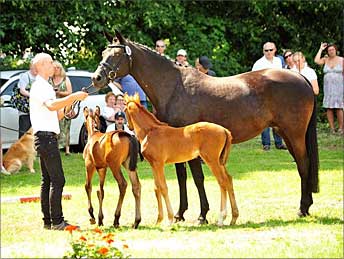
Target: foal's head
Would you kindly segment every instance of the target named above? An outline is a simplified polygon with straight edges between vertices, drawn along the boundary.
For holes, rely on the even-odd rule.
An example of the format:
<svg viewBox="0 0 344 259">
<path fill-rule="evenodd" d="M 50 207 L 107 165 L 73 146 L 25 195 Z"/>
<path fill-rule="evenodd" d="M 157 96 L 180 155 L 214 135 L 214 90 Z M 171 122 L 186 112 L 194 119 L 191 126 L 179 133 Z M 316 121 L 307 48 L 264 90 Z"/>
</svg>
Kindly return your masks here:
<svg viewBox="0 0 344 259">
<path fill-rule="evenodd" d="M 88 109 L 88 108 L 86 105 L 83 110 L 85 122 L 85 126 L 88 134 L 88 137 L 92 136 L 94 132 L 99 131 L 100 127 L 100 117 L 99 119 L 100 113 L 100 107 L 98 106 L 97 105 L 94 112 L 92 109 Z"/>
</svg>

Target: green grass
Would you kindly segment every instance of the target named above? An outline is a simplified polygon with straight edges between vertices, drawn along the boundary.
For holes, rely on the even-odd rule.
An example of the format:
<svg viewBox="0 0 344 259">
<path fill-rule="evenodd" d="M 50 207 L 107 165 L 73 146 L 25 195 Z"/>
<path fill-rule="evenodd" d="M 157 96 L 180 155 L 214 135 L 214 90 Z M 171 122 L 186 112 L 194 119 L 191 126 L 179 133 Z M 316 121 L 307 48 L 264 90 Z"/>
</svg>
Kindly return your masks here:
<svg viewBox="0 0 344 259">
<path fill-rule="evenodd" d="M 156 227 L 157 208 L 151 171 L 147 162 L 139 162 L 139 175 L 142 186 L 142 221 L 138 230 L 134 230 L 130 227 L 134 220 L 134 201 L 129 182 L 120 221 L 121 229 L 112 229 L 113 217 L 118 195 L 118 187 L 109 171 L 105 187 L 104 214 L 104 229 L 113 231 L 117 239 L 127 243 L 129 247 L 127 251 L 132 257 L 147 258 L 192 258 L 209 257 L 263 258 L 343 258 L 343 138 L 327 134 L 320 128 L 319 138 L 320 162 L 320 193 L 313 194 L 314 203 L 310 209 L 311 217 L 299 218 L 297 212 L 300 200 L 300 181 L 295 164 L 288 152 L 272 148 L 270 152 L 262 152 L 259 137 L 244 143 L 233 146 L 227 166 L 234 179 L 234 188 L 240 215 L 235 226 L 229 226 L 231 214 L 229 209 L 224 228 L 217 227 L 216 222 L 220 204 L 220 191 L 215 179 L 204 164 L 205 186 L 210 206 L 208 214 L 209 225 L 198 226 L 194 223 L 200 213 L 199 198 L 190 173 L 188 171 L 188 194 L 189 208 L 185 214 L 186 221 L 168 228 L 165 209 L 165 218 L 162 225 Z M 26 257 L 43 258 L 62 257 L 69 248 L 70 237 L 69 233 L 43 230 L 39 203 L 1 203 L 1 257 L 21 258 Z M 89 224 L 87 208 L 87 199 L 84 189 L 85 173 L 82 155 L 78 153 L 66 158 L 62 152 L 66 181 L 64 192 L 72 194 L 72 199 L 63 201 L 64 216 L 72 223 L 77 223 L 85 230 L 95 228 Z M 24 168 L 19 174 L 8 177 L 1 175 L 1 197 L 39 195 L 40 185 L 40 173 L 31 174 Z M 166 172 L 170 197 L 174 211 L 178 210 L 179 200 L 178 186 L 173 165 L 167 165 Z M 96 212 L 98 208 L 96 193 L 99 178 L 95 176 L 93 182 L 93 205 Z M 34 168 L 40 172 L 37 160 Z"/>
</svg>

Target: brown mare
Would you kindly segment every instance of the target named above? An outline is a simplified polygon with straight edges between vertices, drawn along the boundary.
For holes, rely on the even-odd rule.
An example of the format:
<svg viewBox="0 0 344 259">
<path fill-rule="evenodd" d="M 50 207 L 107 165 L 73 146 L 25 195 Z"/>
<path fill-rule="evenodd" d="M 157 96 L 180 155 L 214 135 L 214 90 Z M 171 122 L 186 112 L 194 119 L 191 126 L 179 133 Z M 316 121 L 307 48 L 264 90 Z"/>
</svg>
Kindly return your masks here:
<svg viewBox="0 0 344 259">
<path fill-rule="evenodd" d="M 92 225 L 96 223 L 94 215 L 91 201 L 92 183 L 92 179 L 96 169 L 99 176 L 99 183 L 100 187 L 97 193 L 99 203 L 98 226 L 103 225 L 103 217 L 102 205 L 104 197 L 104 190 L 103 188 L 105 180 L 107 167 L 110 167 L 111 171 L 119 186 L 119 197 L 115 213 L 114 226 L 118 228 L 122 205 L 127 186 L 127 183 L 120 169 L 122 164 L 127 171 L 132 185 L 132 189 L 135 199 L 135 219 L 133 227 L 137 228 L 141 220 L 141 211 L 140 207 L 141 191 L 141 187 L 136 170 L 137 164 L 138 146 L 137 139 L 124 131 L 114 131 L 106 133 L 102 133 L 96 129 L 100 127 L 100 109 L 98 106 L 94 112 L 86 107 L 84 109 L 85 125 L 88 135 L 88 140 L 83 153 L 83 157 L 85 161 L 86 173 L 86 181 L 85 188 L 88 198 L 88 210 L 91 217 L 90 221 Z"/>
<path fill-rule="evenodd" d="M 231 204 L 232 216 L 231 225 L 235 224 L 239 214 L 235 199 L 232 180 L 225 167 L 226 163 L 228 157 L 232 139 L 231 134 L 228 130 L 219 125 L 207 122 L 200 122 L 183 127 L 175 128 L 161 122 L 151 113 L 144 108 L 140 103 L 140 98 L 138 94 L 131 98 L 126 93 L 124 97 L 126 104 L 126 112 L 129 128 L 135 132 L 141 144 L 141 151 L 143 155 L 152 167 L 155 185 L 155 192 L 158 204 L 158 213 L 157 224 L 163 220 L 163 213 L 161 195 L 164 198 L 170 224 L 173 222 L 173 213 L 168 194 L 168 190 L 164 173 L 164 164 L 169 163 L 179 163 L 194 159 L 200 156 L 210 169 L 216 178 L 221 190 L 221 202 L 218 225 L 222 226 L 223 222 L 227 215 L 227 193 Z"/>
<path fill-rule="evenodd" d="M 318 192 L 318 153 L 316 129 L 316 102 L 310 83 L 300 74 L 284 69 L 269 69 L 245 73 L 228 77 L 211 77 L 202 73 L 191 67 L 185 68 L 177 66 L 170 60 L 145 46 L 126 40 L 116 31 L 116 37 L 112 39 L 112 43 L 103 51 L 103 59 L 95 72 L 92 80 L 95 87 L 101 88 L 107 85 L 108 81 L 117 77 L 121 77 L 129 73 L 138 81 L 156 109 L 158 119 L 172 126 L 184 126 L 200 121 L 212 122 L 223 126 L 231 131 L 234 144 L 248 140 L 258 135 L 267 127 L 273 127 L 278 134 L 282 136 L 286 143 L 290 154 L 294 157 L 301 180 L 301 198 L 299 216 L 305 216 L 309 214 L 309 208 L 313 202 L 312 192 Z M 200 196 L 201 208 L 200 223 L 204 222 L 209 206 L 204 189 L 204 178 L 199 159 L 188 161 Z M 175 218 L 183 221 L 183 214 L 187 208 L 186 181 L 186 172 L 183 164 L 176 165 L 180 192 L 180 206 Z"/>
</svg>

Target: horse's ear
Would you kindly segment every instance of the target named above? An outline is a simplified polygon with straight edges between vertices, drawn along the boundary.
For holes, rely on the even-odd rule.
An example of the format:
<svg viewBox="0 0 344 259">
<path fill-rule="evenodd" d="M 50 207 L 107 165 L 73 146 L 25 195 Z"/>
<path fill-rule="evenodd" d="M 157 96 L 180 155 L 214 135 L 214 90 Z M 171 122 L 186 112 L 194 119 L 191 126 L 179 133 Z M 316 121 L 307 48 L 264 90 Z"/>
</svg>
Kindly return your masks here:
<svg viewBox="0 0 344 259">
<path fill-rule="evenodd" d="M 120 44 L 124 44 L 126 41 L 122 35 L 116 30 L 115 29 L 115 34 L 117 39 L 119 40 Z"/>
<path fill-rule="evenodd" d="M 135 92 L 134 99 L 135 102 L 139 104 L 140 104 L 140 97 L 138 93 L 139 92 Z"/>
<path fill-rule="evenodd" d="M 96 106 L 95 113 L 95 115 L 99 117 L 100 115 L 100 107 L 98 106 Z"/>
<path fill-rule="evenodd" d="M 84 117 L 86 118 L 88 116 L 89 112 L 88 108 L 86 105 L 83 110 Z"/>
<path fill-rule="evenodd" d="M 112 43 L 114 39 L 114 36 L 112 35 L 107 31 L 103 31 L 104 36 L 105 36 L 110 43 Z"/>
<path fill-rule="evenodd" d="M 123 99 L 124 97 L 125 103 L 128 103 L 129 99 L 129 95 L 126 93 L 125 92 Z"/>
</svg>

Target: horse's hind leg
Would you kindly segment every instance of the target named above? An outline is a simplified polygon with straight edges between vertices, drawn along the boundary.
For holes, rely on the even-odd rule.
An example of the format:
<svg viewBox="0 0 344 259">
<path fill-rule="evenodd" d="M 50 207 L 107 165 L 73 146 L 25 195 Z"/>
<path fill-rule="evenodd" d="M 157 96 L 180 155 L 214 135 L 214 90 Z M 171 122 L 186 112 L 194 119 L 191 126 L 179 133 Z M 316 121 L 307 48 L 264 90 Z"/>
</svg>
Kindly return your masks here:
<svg viewBox="0 0 344 259">
<path fill-rule="evenodd" d="M 136 171 L 129 171 L 128 169 L 129 175 L 129 177 L 132 184 L 132 191 L 135 198 L 135 221 L 133 225 L 134 228 L 136 229 L 141 221 L 141 205 L 140 207 L 141 199 L 141 185 Z"/>
<path fill-rule="evenodd" d="M 103 169 L 98 169 L 99 177 L 99 187 L 100 187 L 98 191 L 97 190 L 97 195 L 99 202 L 99 209 L 98 220 L 98 224 L 99 226 L 103 226 L 103 219 L 104 217 L 102 207 L 104 196 L 104 185 L 106 173 L 106 168 L 101 168 Z"/>
<path fill-rule="evenodd" d="M 114 162 L 114 164 L 110 165 L 113 175 L 115 178 L 118 184 L 119 190 L 119 196 L 115 213 L 114 224 L 113 224 L 115 228 L 119 227 L 119 219 L 121 215 L 121 210 L 125 194 L 126 193 L 127 183 L 120 169 L 120 163 Z"/>
<path fill-rule="evenodd" d="M 201 209 L 201 213 L 198 219 L 199 224 L 207 224 L 208 222 L 206 218 L 206 215 L 209 210 L 209 205 L 204 187 L 204 176 L 201 165 L 201 162 L 199 158 L 194 159 L 188 162 L 192 173 L 193 179 L 197 188 L 200 200 Z"/>
<path fill-rule="evenodd" d="M 91 200 L 92 186 L 92 178 L 96 169 L 95 169 L 93 165 L 86 165 L 86 177 L 85 190 L 87 194 L 88 200 L 88 211 L 91 218 L 90 217 L 90 222 L 91 224 L 95 224 L 96 223 L 93 211 L 93 208 Z"/>
</svg>

